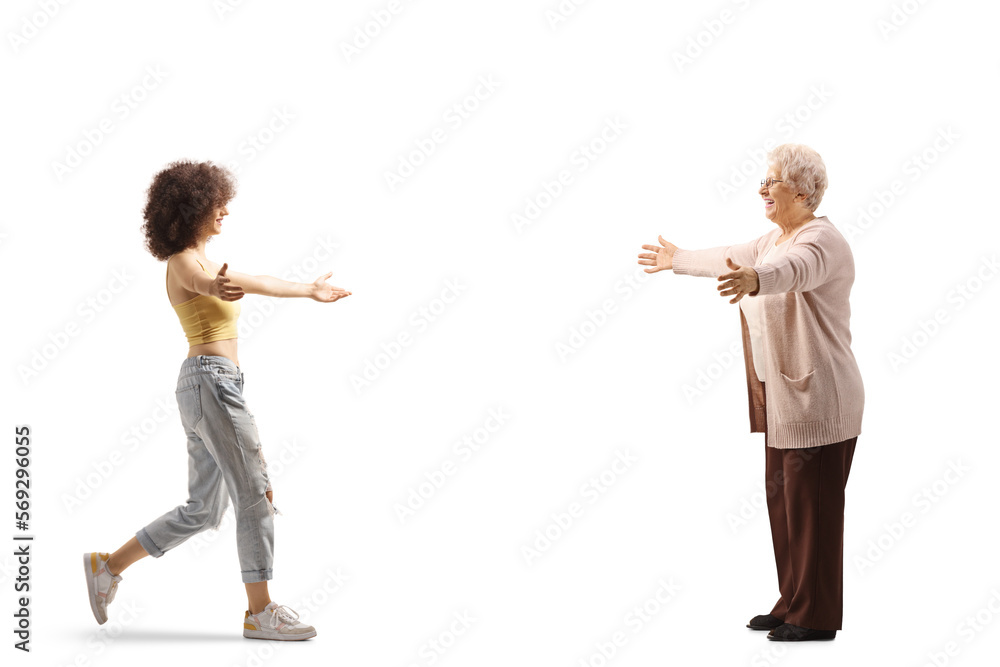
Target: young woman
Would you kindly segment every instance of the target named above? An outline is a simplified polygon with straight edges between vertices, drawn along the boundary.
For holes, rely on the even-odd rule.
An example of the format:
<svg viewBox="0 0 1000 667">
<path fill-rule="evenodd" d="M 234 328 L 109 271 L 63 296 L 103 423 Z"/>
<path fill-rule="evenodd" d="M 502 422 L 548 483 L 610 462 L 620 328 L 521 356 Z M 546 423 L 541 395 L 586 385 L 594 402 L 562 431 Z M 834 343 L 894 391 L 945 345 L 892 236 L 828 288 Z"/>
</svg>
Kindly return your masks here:
<svg viewBox="0 0 1000 667">
<path fill-rule="evenodd" d="M 299 614 L 270 600 L 267 583 L 272 577 L 273 543 L 273 496 L 254 418 L 242 396 L 244 374 L 238 363 L 236 322 L 240 312 L 239 300 L 247 293 L 281 297 L 308 297 L 325 304 L 334 302 L 352 293 L 325 283 L 331 272 L 309 284 L 288 282 L 269 276 L 254 276 L 233 271 L 206 258 L 205 249 L 211 238 L 221 233 L 228 202 L 236 195 L 233 175 L 213 163 L 182 160 L 172 163 L 152 179 L 144 212 L 146 247 L 158 259 L 167 261 L 165 291 L 191 346 L 181 367 L 176 392 L 189 458 L 189 500 L 146 525 L 114 553 L 86 553 L 84 563 L 91 606 L 98 623 L 107 622 L 107 604 L 113 600 L 123 570 L 148 554 L 157 558 L 204 529 L 218 527 L 231 497 L 235 509 L 238 553 L 249 605 L 243 619 L 244 637 L 280 640 L 301 640 L 316 636 L 315 628 L 296 621 Z"/>
</svg>

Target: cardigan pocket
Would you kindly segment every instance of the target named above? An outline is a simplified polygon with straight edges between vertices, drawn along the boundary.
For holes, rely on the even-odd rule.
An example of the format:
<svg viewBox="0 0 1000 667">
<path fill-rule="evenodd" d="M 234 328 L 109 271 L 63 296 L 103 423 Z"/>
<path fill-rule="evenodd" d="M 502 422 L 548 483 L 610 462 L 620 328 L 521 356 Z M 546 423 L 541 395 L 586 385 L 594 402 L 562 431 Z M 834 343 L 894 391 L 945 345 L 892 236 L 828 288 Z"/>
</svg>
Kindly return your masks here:
<svg viewBox="0 0 1000 667">
<path fill-rule="evenodd" d="M 779 371 L 780 376 L 787 391 L 785 409 L 780 412 L 781 422 L 801 422 L 814 421 L 818 418 L 813 412 L 814 401 L 813 393 L 809 389 L 815 370 L 814 370 L 799 378 L 794 379 L 787 376 Z"/>
</svg>

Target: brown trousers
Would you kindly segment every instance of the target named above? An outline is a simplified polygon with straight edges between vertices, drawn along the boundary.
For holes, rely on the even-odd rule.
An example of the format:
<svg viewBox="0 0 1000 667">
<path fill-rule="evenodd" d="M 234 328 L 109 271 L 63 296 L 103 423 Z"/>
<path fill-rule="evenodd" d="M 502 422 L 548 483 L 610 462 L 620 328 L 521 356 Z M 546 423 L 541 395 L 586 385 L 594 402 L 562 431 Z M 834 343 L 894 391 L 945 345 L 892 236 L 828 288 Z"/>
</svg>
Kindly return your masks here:
<svg viewBox="0 0 1000 667">
<path fill-rule="evenodd" d="M 778 449 L 767 445 L 767 433 L 765 428 L 765 479 L 767 503 L 779 585 L 780 597 L 770 614 L 791 624 L 818 630 L 842 630 L 843 604 L 843 544 L 845 489 L 858 437 L 837 443 L 803 449 Z"/>
</svg>

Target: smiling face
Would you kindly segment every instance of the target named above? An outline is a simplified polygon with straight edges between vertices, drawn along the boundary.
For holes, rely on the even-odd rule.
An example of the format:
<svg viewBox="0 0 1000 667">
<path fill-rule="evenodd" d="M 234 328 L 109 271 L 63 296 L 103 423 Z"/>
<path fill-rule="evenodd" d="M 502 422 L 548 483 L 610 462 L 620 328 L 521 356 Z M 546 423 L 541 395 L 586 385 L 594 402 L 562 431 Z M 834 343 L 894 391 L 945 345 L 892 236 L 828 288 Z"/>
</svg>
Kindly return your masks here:
<svg viewBox="0 0 1000 667">
<path fill-rule="evenodd" d="M 220 207 L 214 209 L 211 217 L 206 222 L 206 236 L 209 237 L 216 235 L 221 234 L 223 218 L 229 213 L 225 204 Z"/>
<path fill-rule="evenodd" d="M 764 186 L 759 189 L 759 193 L 763 199 L 765 216 L 773 222 L 782 222 L 791 221 L 802 217 L 803 213 L 810 213 L 802 204 L 805 197 L 792 191 L 787 181 L 783 179 L 776 167 L 768 167 L 765 179 L 772 179 L 783 182 L 772 183 L 770 187 Z"/>
</svg>

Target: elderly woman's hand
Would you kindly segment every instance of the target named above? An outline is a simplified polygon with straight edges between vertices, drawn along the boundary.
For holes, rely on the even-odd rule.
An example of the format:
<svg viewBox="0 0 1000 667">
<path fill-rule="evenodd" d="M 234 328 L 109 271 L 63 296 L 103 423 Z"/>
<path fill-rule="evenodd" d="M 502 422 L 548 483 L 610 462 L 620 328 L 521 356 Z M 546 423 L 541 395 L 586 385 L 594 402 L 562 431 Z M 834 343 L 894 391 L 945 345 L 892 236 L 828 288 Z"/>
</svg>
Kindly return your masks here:
<svg viewBox="0 0 1000 667">
<path fill-rule="evenodd" d="M 661 246 L 649 245 L 643 245 L 642 248 L 653 252 L 647 253 L 640 253 L 638 264 L 643 265 L 651 266 L 655 268 L 644 269 L 645 272 L 652 273 L 667 269 L 672 269 L 672 259 L 677 246 L 664 240 L 660 235 L 658 239 Z"/>
<path fill-rule="evenodd" d="M 727 280 L 716 288 L 721 291 L 720 296 L 727 296 L 736 295 L 729 303 L 735 303 L 748 294 L 752 295 L 759 290 L 759 279 L 755 270 L 751 267 L 741 267 L 733 262 L 730 258 L 726 258 L 727 266 L 734 271 L 717 277 L 719 281 Z"/>
</svg>

